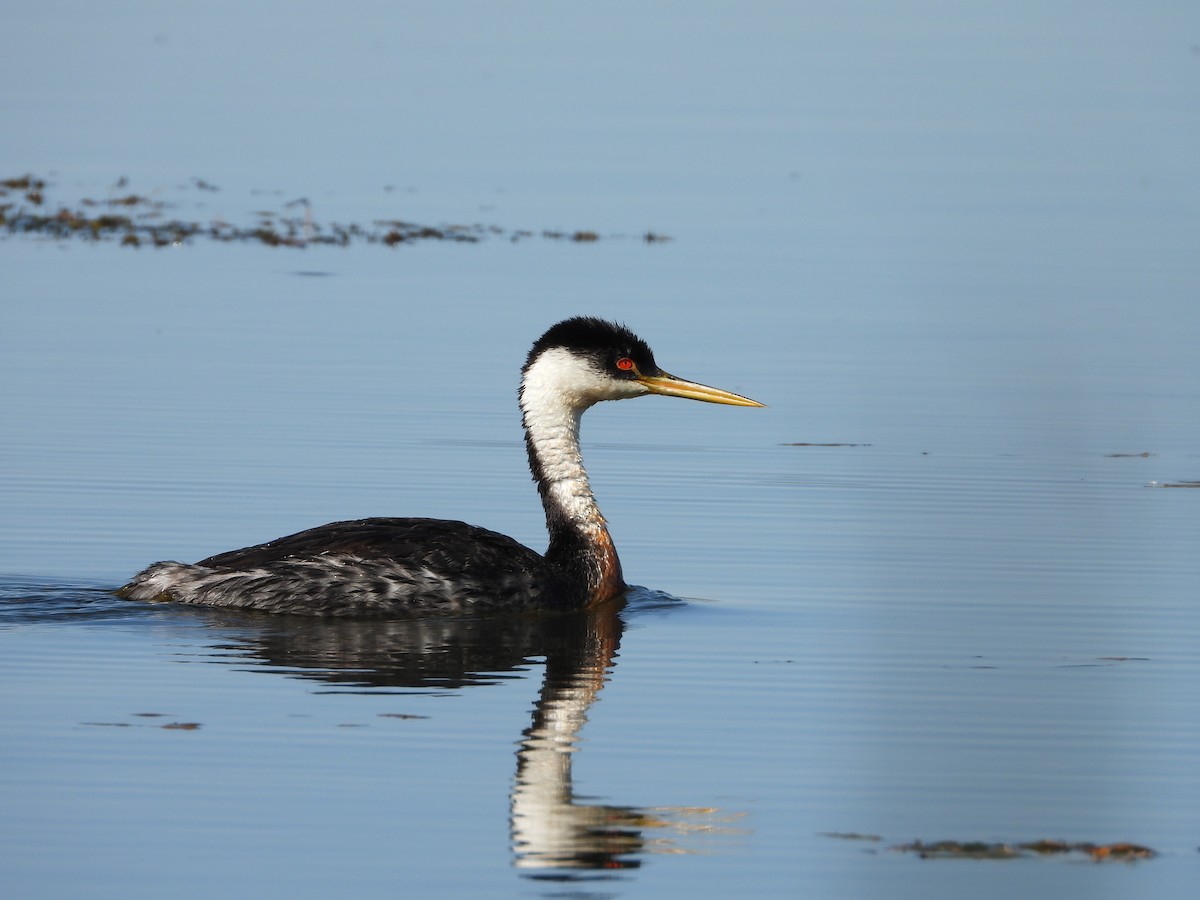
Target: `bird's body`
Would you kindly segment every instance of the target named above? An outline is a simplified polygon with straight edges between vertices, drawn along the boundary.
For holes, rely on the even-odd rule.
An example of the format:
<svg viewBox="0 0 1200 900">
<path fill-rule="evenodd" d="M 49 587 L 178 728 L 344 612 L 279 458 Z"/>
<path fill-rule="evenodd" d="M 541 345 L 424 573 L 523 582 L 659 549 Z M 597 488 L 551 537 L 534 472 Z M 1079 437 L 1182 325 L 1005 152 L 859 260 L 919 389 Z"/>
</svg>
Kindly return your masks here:
<svg viewBox="0 0 1200 900">
<path fill-rule="evenodd" d="M 417 518 L 373 518 L 327 524 L 259 545 L 215 555 L 194 564 L 162 562 L 151 565 L 117 592 L 125 598 L 312 615 L 394 618 L 410 616 L 475 615 L 506 611 L 575 609 L 612 599 L 625 591 L 620 561 L 589 484 L 578 444 L 581 413 L 596 402 L 657 393 L 732 405 L 762 406 L 747 398 L 670 376 L 658 368 L 649 347 L 626 328 L 592 318 L 574 318 L 555 325 L 535 343 L 522 372 L 520 399 L 530 464 L 545 510 L 550 542 L 543 556 L 504 535 L 458 521 Z"/>
<path fill-rule="evenodd" d="M 268 612 L 372 618 L 477 614 L 535 608 L 570 608 L 571 591 L 563 578 L 544 564 L 544 558 L 510 537 L 462 522 L 422 518 L 372 518 L 326 524 L 263 544 L 210 557 L 193 565 L 169 561 L 149 567 L 120 592 L 133 599 L 173 600 L 210 606 L 251 608 Z"/>
</svg>

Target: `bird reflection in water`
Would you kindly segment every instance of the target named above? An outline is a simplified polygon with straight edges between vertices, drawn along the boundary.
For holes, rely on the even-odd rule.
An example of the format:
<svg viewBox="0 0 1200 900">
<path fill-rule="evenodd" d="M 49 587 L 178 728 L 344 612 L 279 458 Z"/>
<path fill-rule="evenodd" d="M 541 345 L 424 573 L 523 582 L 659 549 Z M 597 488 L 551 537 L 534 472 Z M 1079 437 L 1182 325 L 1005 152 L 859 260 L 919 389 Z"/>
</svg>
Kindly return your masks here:
<svg viewBox="0 0 1200 900">
<path fill-rule="evenodd" d="M 688 853 L 678 837 L 726 833 L 729 816 L 710 808 L 644 808 L 580 802 L 572 785 L 572 765 L 588 712 L 613 669 L 623 629 L 620 601 L 593 610 L 545 616 L 383 621 L 321 620 L 251 616 L 235 612 L 212 611 L 209 616 L 223 624 L 240 624 L 238 640 L 226 647 L 288 669 L 288 674 L 352 691 L 385 688 L 451 689 L 496 683 L 528 669 L 532 659 L 545 658 L 542 689 L 517 750 L 517 768 L 510 799 L 513 864 L 529 877 L 566 881 L 637 868 L 648 853 Z M 675 598 L 633 587 L 627 597 L 632 612 L 679 604 Z M 249 620 L 260 628 L 244 629 Z"/>
</svg>

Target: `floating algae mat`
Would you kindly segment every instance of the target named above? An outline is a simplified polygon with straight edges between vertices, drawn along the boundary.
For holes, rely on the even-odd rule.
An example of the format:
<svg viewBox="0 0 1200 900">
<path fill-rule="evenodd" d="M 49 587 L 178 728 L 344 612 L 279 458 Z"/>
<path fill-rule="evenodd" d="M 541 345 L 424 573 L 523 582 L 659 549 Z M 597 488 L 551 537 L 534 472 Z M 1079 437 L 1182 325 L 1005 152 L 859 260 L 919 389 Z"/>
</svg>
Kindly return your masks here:
<svg viewBox="0 0 1200 900">
<path fill-rule="evenodd" d="M 516 242 L 532 238 L 588 243 L 602 239 L 597 231 L 583 229 L 571 231 L 510 229 L 488 224 L 421 224 L 398 219 L 376 219 L 367 224 L 317 221 L 311 203 L 304 197 L 284 203 L 281 211 L 261 210 L 253 214 L 254 222 L 236 225 L 220 217 L 194 219 L 172 215 L 182 203 L 130 190 L 128 179 L 120 178 L 102 199 L 87 197 L 67 202 L 52 196 L 53 185 L 44 178 L 25 175 L 0 180 L 0 237 L 22 235 L 54 240 L 109 241 L 132 247 L 150 246 L 157 247 L 179 246 L 201 240 L 258 243 L 273 247 L 301 248 L 314 245 L 349 246 L 353 244 L 376 244 L 390 247 L 424 241 L 478 242 L 491 237 Z M 636 239 L 652 244 L 670 240 L 666 236 L 649 231 L 638 235 L 606 235 L 606 239 Z M 220 188 L 200 178 L 194 178 L 178 191 L 218 192 Z"/>
<path fill-rule="evenodd" d="M 1130 861 L 1150 859 L 1156 855 L 1155 851 L 1145 846 L 1126 842 L 1107 844 L 1096 844 L 1088 842 L 1073 843 L 1057 840 L 1044 839 L 1020 844 L 1000 843 L 947 841 L 927 842 L 917 841 L 890 848 L 896 851 L 916 854 L 925 859 L 1015 859 L 1032 856 L 1051 856 L 1071 854 L 1081 854 L 1096 861 Z"/>
</svg>

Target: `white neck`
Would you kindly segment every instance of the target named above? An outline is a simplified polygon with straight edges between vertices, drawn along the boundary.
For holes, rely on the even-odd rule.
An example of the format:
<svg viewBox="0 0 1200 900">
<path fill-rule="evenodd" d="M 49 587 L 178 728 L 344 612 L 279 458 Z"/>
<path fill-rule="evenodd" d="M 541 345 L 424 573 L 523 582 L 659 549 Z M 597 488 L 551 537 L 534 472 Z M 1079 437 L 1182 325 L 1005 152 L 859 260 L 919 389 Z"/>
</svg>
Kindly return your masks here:
<svg viewBox="0 0 1200 900">
<path fill-rule="evenodd" d="M 580 421 L 583 411 L 603 397 L 598 395 L 598 384 L 580 364 L 578 359 L 565 350 L 554 348 L 542 354 L 525 372 L 520 399 L 530 448 L 540 467 L 545 504 L 553 503 L 571 522 L 586 531 L 604 528 L 605 522 L 592 492 L 582 458 L 579 439 Z"/>
</svg>

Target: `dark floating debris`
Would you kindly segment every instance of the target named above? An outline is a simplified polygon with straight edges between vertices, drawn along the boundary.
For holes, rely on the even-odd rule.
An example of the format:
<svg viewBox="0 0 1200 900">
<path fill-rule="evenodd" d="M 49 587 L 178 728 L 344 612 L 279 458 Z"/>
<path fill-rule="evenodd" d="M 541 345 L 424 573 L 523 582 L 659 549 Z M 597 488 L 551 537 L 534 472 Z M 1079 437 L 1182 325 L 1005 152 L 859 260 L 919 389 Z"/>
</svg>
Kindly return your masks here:
<svg viewBox="0 0 1200 900">
<path fill-rule="evenodd" d="M 1057 840 L 1042 839 L 1037 841 L 1014 844 L 1005 843 L 965 842 L 950 840 L 928 843 L 917 841 L 892 847 L 895 851 L 915 854 L 924 859 L 979 859 L 1002 860 L 1072 854 L 1082 854 L 1096 861 L 1132 861 L 1150 859 L 1157 855 L 1155 851 L 1145 846 L 1124 842 L 1099 845 L 1088 842 L 1073 843 Z"/>
<path fill-rule="evenodd" d="M 871 842 L 879 842 L 883 841 L 883 837 L 875 834 L 866 834 L 855 832 L 820 832 L 820 836 L 839 840 Z"/>
<path fill-rule="evenodd" d="M 166 730 L 183 730 L 190 731 L 199 730 L 202 726 L 200 722 L 182 722 L 175 721 L 153 726 Z M 130 728 L 131 727 L 144 727 L 136 723 L 126 722 L 82 722 L 86 726 Z M 153 712 L 140 712 L 131 714 L 132 717 L 146 719 L 165 718 L 168 714 Z"/>
<path fill-rule="evenodd" d="M 284 212 L 263 209 L 251 214 L 258 219 L 253 225 L 233 225 L 218 217 L 200 221 L 167 217 L 171 204 L 156 197 L 127 192 L 128 179 L 122 176 L 112 187 L 113 196 L 100 200 L 85 197 L 73 204 L 51 204 L 47 199 L 48 181 L 32 175 L 0 179 L 0 236 L 28 235 L 55 240 L 111 241 L 130 248 L 180 246 L 201 240 L 262 244 L 270 247 L 349 246 L 353 244 L 375 244 L 391 247 L 425 241 L 476 243 L 490 237 L 506 238 L 514 243 L 535 237 L 534 231 L 481 224 L 434 226 L 398 220 L 377 220 L 366 226 L 357 224 L 319 223 L 314 218 L 312 205 L 306 196 L 283 203 Z M 546 239 L 591 244 L 602 239 L 596 231 L 582 229 L 573 231 L 543 230 L 540 235 Z M 214 194 L 220 188 L 203 179 L 194 177 L 184 188 Z M 649 231 L 635 237 L 648 245 L 671 240 L 668 236 Z M 608 239 L 630 238 L 626 235 L 608 235 Z"/>
<path fill-rule="evenodd" d="M 845 447 L 868 447 L 873 445 L 866 443 L 827 443 L 805 442 L 789 442 L 781 444 L 781 446 L 800 447 L 824 447 L 828 448 Z"/>
<path fill-rule="evenodd" d="M 1148 451 L 1141 452 L 1124 452 L 1112 453 L 1105 455 L 1109 458 L 1149 458 L 1154 455 Z"/>
<path fill-rule="evenodd" d="M 948 840 L 929 843 L 918 841 L 893 847 L 895 851 L 915 854 L 924 859 L 1014 859 L 1022 856 L 1016 846 L 1003 843 L 965 842 Z"/>
</svg>

